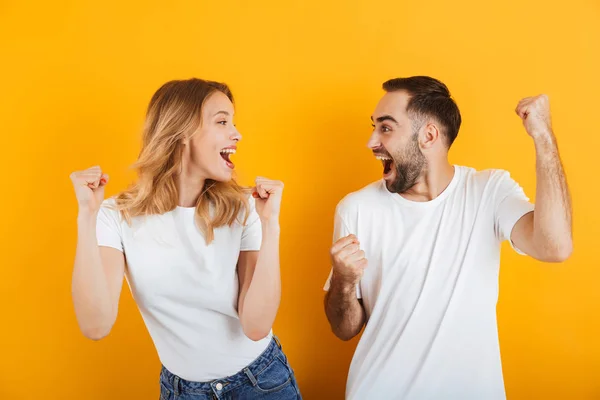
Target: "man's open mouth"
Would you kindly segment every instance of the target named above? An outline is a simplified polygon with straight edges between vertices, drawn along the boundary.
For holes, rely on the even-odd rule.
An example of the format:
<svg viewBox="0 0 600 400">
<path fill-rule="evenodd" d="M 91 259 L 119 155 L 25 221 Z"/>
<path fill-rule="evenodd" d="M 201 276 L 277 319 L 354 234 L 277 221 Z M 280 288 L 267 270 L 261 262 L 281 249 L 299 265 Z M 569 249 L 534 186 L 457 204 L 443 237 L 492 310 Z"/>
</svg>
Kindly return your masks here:
<svg viewBox="0 0 600 400">
<path fill-rule="evenodd" d="M 385 176 L 386 175 L 390 173 L 392 169 L 393 165 L 393 159 L 390 157 L 386 155 L 380 154 L 375 154 L 376 158 L 382 162 L 384 170 L 383 172 Z"/>
</svg>

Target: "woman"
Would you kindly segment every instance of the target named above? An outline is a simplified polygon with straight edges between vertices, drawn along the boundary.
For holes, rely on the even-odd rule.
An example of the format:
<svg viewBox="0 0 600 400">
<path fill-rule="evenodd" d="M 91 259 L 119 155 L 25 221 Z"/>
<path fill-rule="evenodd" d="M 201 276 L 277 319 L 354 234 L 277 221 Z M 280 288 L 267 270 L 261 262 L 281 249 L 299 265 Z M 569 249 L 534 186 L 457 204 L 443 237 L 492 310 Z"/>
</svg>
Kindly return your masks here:
<svg viewBox="0 0 600 400">
<path fill-rule="evenodd" d="M 234 110 L 232 93 L 225 84 L 197 79 L 167 82 L 155 93 L 148 108 L 141 152 L 136 166 L 139 178 L 130 188 L 113 198 L 103 201 L 108 177 L 99 166 L 71 174 L 79 206 L 77 247 L 72 286 L 74 306 L 79 326 L 86 337 L 99 341 L 108 334 L 117 317 L 118 304 L 124 273 L 163 364 L 160 377 L 161 399 L 199 400 L 206 399 L 301 399 L 293 372 L 271 329 L 280 301 L 279 244 L 279 215 L 283 186 L 281 182 L 258 178 L 252 191 L 245 190 L 233 180 L 234 165 L 230 159 L 241 136 L 233 123 Z"/>
</svg>

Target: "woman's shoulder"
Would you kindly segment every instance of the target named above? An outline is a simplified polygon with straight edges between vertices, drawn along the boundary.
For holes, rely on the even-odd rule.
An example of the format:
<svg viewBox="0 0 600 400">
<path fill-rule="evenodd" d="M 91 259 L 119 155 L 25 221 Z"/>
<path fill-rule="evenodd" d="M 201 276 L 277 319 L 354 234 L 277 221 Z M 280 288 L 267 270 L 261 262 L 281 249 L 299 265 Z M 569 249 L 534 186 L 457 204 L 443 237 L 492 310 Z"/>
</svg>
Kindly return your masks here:
<svg viewBox="0 0 600 400">
<path fill-rule="evenodd" d="M 106 199 L 102 201 L 101 207 L 116 207 L 116 197 L 113 196 Z"/>
<path fill-rule="evenodd" d="M 107 217 L 118 219 L 120 219 L 120 213 L 117 207 L 116 199 L 115 197 L 111 197 L 106 199 L 101 203 L 101 206 L 99 212 L 99 213 Z"/>
</svg>

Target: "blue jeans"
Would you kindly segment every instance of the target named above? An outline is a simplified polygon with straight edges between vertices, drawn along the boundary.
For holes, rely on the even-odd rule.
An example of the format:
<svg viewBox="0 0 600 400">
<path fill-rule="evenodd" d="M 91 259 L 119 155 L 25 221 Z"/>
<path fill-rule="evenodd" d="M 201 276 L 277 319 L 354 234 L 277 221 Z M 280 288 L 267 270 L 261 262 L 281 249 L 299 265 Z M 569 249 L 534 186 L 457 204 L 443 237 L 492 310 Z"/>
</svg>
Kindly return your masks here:
<svg viewBox="0 0 600 400">
<path fill-rule="evenodd" d="M 293 371 L 289 364 L 278 340 L 274 337 L 266 349 L 255 361 L 233 376 L 208 382 L 195 382 L 185 380 L 173 374 L 163 366 L 160 377 L 160 400 L 233 400 L 237 399 L 260 400 L 298 400 L 302 399 Z"/>
</svg>

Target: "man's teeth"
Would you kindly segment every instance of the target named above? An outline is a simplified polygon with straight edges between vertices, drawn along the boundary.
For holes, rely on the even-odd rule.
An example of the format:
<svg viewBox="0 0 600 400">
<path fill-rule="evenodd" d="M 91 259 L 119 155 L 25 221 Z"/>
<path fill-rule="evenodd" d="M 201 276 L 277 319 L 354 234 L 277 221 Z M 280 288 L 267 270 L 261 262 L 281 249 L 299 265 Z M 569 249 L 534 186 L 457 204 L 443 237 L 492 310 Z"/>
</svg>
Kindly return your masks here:
<svg viewBox="0 0 600 400">
<path fill-rule="evenodd" d="M 235 154 L 236 152 L 236 150 L 234 149 L 225 149 L 221 150 L 221 153 L 224 154 Z"/>
<path fill-rule="evenodd" d="M 378 155 L 377 154 L 376 159 L 383 161 L 389 161 L 392 159 L 386 156 Z"/>
</svg>

